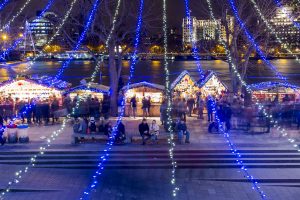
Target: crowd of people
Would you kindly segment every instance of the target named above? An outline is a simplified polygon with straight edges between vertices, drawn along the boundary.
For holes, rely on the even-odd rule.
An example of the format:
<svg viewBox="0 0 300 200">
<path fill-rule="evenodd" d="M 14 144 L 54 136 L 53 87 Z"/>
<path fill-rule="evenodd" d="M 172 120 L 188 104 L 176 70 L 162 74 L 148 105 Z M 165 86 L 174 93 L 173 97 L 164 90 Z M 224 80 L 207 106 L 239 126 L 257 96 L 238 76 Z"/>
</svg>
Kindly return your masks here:
<svg viewBox="0 0 300 200">
<path fill-rule="evenodd" d="M 62 99 L 55 96 L 51 96 L 48 98 L 41 98 L 31 99 L 26 101 L 18 98 L 14 99 L 9 96 L 5 98 L 0 98 L 0 124 L 5 124 L 3 123 L 9 121 L 16 117 L 20 118 L 22 121 L 22 123 L 35 124 L 39 125 L 44 124 L 46 125 L 58 123 L 60 117 L 70 114 L 75 117 L 93 117 L 100 118 L 102 115 L 105 119 L 109 118 L 110 104 L 109 97 L 105 96 L 101 102 L 98 98 L 91 95 L 80 99 L 79 95 L 72 99 L 69 95 L 65 95 Z M 76 106 L 78 108 L 73 110 Z"/>
</svg>

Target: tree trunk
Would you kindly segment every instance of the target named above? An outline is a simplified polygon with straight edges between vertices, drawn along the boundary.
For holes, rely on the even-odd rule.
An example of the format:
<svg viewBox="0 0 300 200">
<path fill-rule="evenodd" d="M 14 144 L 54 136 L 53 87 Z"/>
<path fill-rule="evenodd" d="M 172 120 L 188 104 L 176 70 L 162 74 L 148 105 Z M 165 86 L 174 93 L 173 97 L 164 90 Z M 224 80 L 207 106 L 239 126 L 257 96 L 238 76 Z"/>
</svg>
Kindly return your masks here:
<svg viewBox="0 0 300 200">
<path fill-rule="evenodd" d="M 112 41 L 109 45 L 108 50 L 109 48 L 109 69 L 110 87 L 110 107 L 111 115 L 113 116 L 117 116 L 117 106 L 118 88 L 118 76 L 116 64 L 115 50 L 115 46 L 113 42 Z"/>
</svg>

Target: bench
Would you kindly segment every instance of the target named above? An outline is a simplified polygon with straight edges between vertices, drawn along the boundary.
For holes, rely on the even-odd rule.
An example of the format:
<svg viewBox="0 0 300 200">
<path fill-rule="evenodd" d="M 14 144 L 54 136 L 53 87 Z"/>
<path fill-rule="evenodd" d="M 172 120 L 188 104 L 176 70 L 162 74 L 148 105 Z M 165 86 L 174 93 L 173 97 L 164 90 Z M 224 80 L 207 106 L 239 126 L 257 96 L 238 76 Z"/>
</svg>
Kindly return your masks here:
<svg viewBox="0 0 300 200">
<path fill-rule="evenodd" d="M 94 140 L 92 139 L 99 140 L 101 142 L 107 142 L 108 140 L 108 136 L 101 134 L 87 134 L 73 133 L 72 136 L 72 144 L 78 144 L 81 139 L 88 140 Z"/>
<path fill-rule="evenodd" d="M 160 133 L 158 136 L 156 141 L 154 142 L 157 144 L 168 144 L 168 140 L 170 137 L 168 133 Z M 131 143 L 136 144 L 142 144 L 142 137 L 139 135 L 133 135 L 135 136 L 131 136 Z M 178 138 L 178 134 L 174 132 L 173 135 L 174 133 L 174 138 L 173 140 L 177 142 Z M 148 143 L 152 143 L 152 139 L 150 139 L 146 142 Z"/>
</svg>

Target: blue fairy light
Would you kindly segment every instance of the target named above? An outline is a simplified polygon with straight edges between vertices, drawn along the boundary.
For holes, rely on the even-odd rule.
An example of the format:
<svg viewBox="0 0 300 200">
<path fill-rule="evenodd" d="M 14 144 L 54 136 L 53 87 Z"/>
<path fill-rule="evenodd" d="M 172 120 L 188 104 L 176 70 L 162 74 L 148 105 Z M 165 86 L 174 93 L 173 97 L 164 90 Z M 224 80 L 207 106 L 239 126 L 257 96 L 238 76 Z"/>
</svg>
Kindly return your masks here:
<svg viewBox="0 0 300 200">
<path fill-rule="evenodd" d="M 95 172 L 92 177 L 91 181 L 89 185 L 84 191 L 81 198 L 79 199 L 89 199 L 90 196 L 93 190 L 94 190 L 98 183 L 97 179 L 102 173 L 105 168 L 104 169 L 104 164 L 107 160 L 109 157 L 109 152 L 112 148 L 112 146 L 114 143 L 117 128 L 122 120 L 123 117 L 125 112 L 125 97 L 123 97 L 121 112 L 119 116 L 118 117 L 116 124 L 113 128 L 113 134 L 109 137 L 109 141 L 107 142 L 106 147 L 103 152 L 100 156 L 100 160 L 97 166 L 98 166 L 97 170 Z M 132 78 L 134 73 L 135 67 L 137 61 L 137 57 L 138 47 L 140 43 L 140 35 L 142 24 L 142 20 L 144 4 L 144 0 L 140 0 L 139 14 L 136 29 L 136 33 L 135 37 L 134 50 L 131 60 L 130 71 L 129 80 L 127 84 L 127 88 L 128 90 Z"/>
</svg>

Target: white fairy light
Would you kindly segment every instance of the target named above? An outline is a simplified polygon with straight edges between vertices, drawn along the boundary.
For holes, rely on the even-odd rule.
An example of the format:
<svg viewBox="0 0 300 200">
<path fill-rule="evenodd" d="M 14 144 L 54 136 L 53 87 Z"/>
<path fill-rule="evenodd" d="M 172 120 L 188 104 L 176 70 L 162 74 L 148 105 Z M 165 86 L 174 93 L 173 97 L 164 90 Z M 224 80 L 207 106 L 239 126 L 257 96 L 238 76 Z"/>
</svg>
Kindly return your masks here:
<svg viewBox="0 0 300 200">
<path fill-rule="evenodd" d="M 262 20 L 265 24 L 268 29 L 275 37 L 277 41 L 277 42 L 281 44 L 281 48 L 282 47 L 291 54 L 292 54 L 293 57 L 295 57 L 297 62 L 300 63 L 299 57 L 290 49 L 288 44 L 283 42 L 276 32 L 274 28 L 272 26 L 268 21 L 261 11 L 261 9 L 260 9 L 255 1 L 256 0 L 250 0 L 252 3 L 256 11 Z"/>
<path fill-rule="evenodd" d="M 9 28 L 9 27 L 15 20 L 23 11 L 32 0 L 27 0 L 25 3 L 13 17 L 2 27 L 1 27 L 0 31 L 1 33 L 4 29 Z"/>
<path fill-rule="evenodd" d="M 58 130 L 52 132 L 52 134 L 46 139 L 47 143 L 39 148 L 39 152 L 31 157 L 30 159 L 30 163 L 22 170 L 15 172 L 15 176 L 13 181 L 9 181 L 6 187 L 2 193 L 0 195 L 0 199 L 2 200 L 6 194 L 10 192 L 10 189 L 13 183 L 17 184 L 18 183 L 19 183 L 22 177 L 21 175 L 28 172 L 29 168 L 29 167 L 33 167 L 35 166 L 36 158 L 41 155 L 44 155 L 46 149 L 51 146 L 51 143 L 56 140 L 56 139 L 61 133 L 65 128 L 66 126 L 67 119 L 70 119 L 71 116 L 74 115 L 79 106 L 79 104 L 83 98 L 81 96 L 77 102 L 76 101 L 76 106 L 72 109 L 72 113 L 67 115 L 64 119 L 61 126 Z M 96 0 L 96 4 L 94 4 L 93 8 L 91 11 L 88 22 L 87 21 L 86 26 L 85 28 L 89 28 L 88 24 L 91 22 L 92 18 L 91 16 L 94 15 L 98 7 L 100 1 Z M 100 66 L 98 63 L 91 77 L 91 81 L 94 81 L 97 73 L 99 70 Z M 92 84 L 90 82 L 87 86 L 88 90 Z M 81 36 L 86 32 L 84 31 Z M 81 41 L 80 39 L 79 42 Z"/>
<path fill-rule="evenodd" d="M 170 82 L 169 77 L 170 75 L 168 67 L 167 53 L 168 49 L 167 40 L 168 40 L 167 35 L 167 9 L 166 0 L 163 0 L 163 24 L 164 44 L 164 69 L 166 77 L 165 86 L 165 94 L 167 98 L 167 120 L 168 130 L 170 133 L 170 137 L 168 140 L 169 145 L 170 143 L 169 156 L 171 160 L 172 168 L 171 183 L 173 187 L 173 189 L 172 194 L 174 198 L 177 196 L 177 192 L 179 191 L 179 187 L 176 184 L 176 172 L 177 164 L 174 158 L 174 147 L 175 149 L 174 134 L 172 128 L 172 123 L 171 112 L 172 108 L 171 101 L 171 95 Z"/>
<path fill-rule="evenodd" d="M 121 0 L 118 0 L 115 12 L 114 14 L 112 27 L 107 38 L 106 42 L 105 43 L 107 48 L 108 46 L 108 45 L 111 39 L 112 34 L 115 29 L 115 26 L 118 15 L 119 15 L 119 11 Z"/>
<path fill-rule="evenodd" d="M 300 152 L 299 145 L 295 146 L 294 141 L 296 141 L 293 137 L 289 136 L 288 132 L 282 127 L 279 125 L 278 124 L 279 122 L 273 118 L 272 114 L 268 114 L 263 104 L 260 103 L 256 96 L 254 96 L 255 100 L 256 100 L 255 104 L 258 105 L 259 110 L 262 111 L 262 112 L 266 118 L 270 119 L 270 122 L 275 124 L 272 126 L 277 129 L 281 134 L 281 136 L 286 137 L 287 137 L 287 141 L 291 144 L 292 147 L 297 149 L 298 152 Z M 221 39 L 220 41 L 224 48 L 225 49 L 228 61 L 231 65 L 233 69 L 234 74 L 236 75 L 241 83 L 246 89 L 246 90 L 250 95 L 253 91 L 252 90 L 242 78 L 235 65 L 233 62 L 233 57 L 232 59 L 231 53 L 227 45 L 224 40 Z M 208 4 L 211 17 L 214 21 L 216 24 L 217 22 L 214 16 L 211 4 L 211 0 L 206 0 Z M 217 26 L 217 32 L 220 33 L 220 30 Z"/>
<path fill-rule="evenodd" d="M 73 0 L 71 3 L 69 8 L 60 24 L 57 28 L 55 33 L 53 35 L 45 45 L 48 45 L 52 43 L 53 41 L 59 34 L 70 15 L 73 9 L 75 4 L 76 4 L 78 0 Z M 42 56 L 43 52 L 43 50 L 38 50 L 39 54 L 30 61 L 28 66 L 20 72 L 23 73 L 27 71 L 32 67 L 36 60 Z"/>
</svg>

